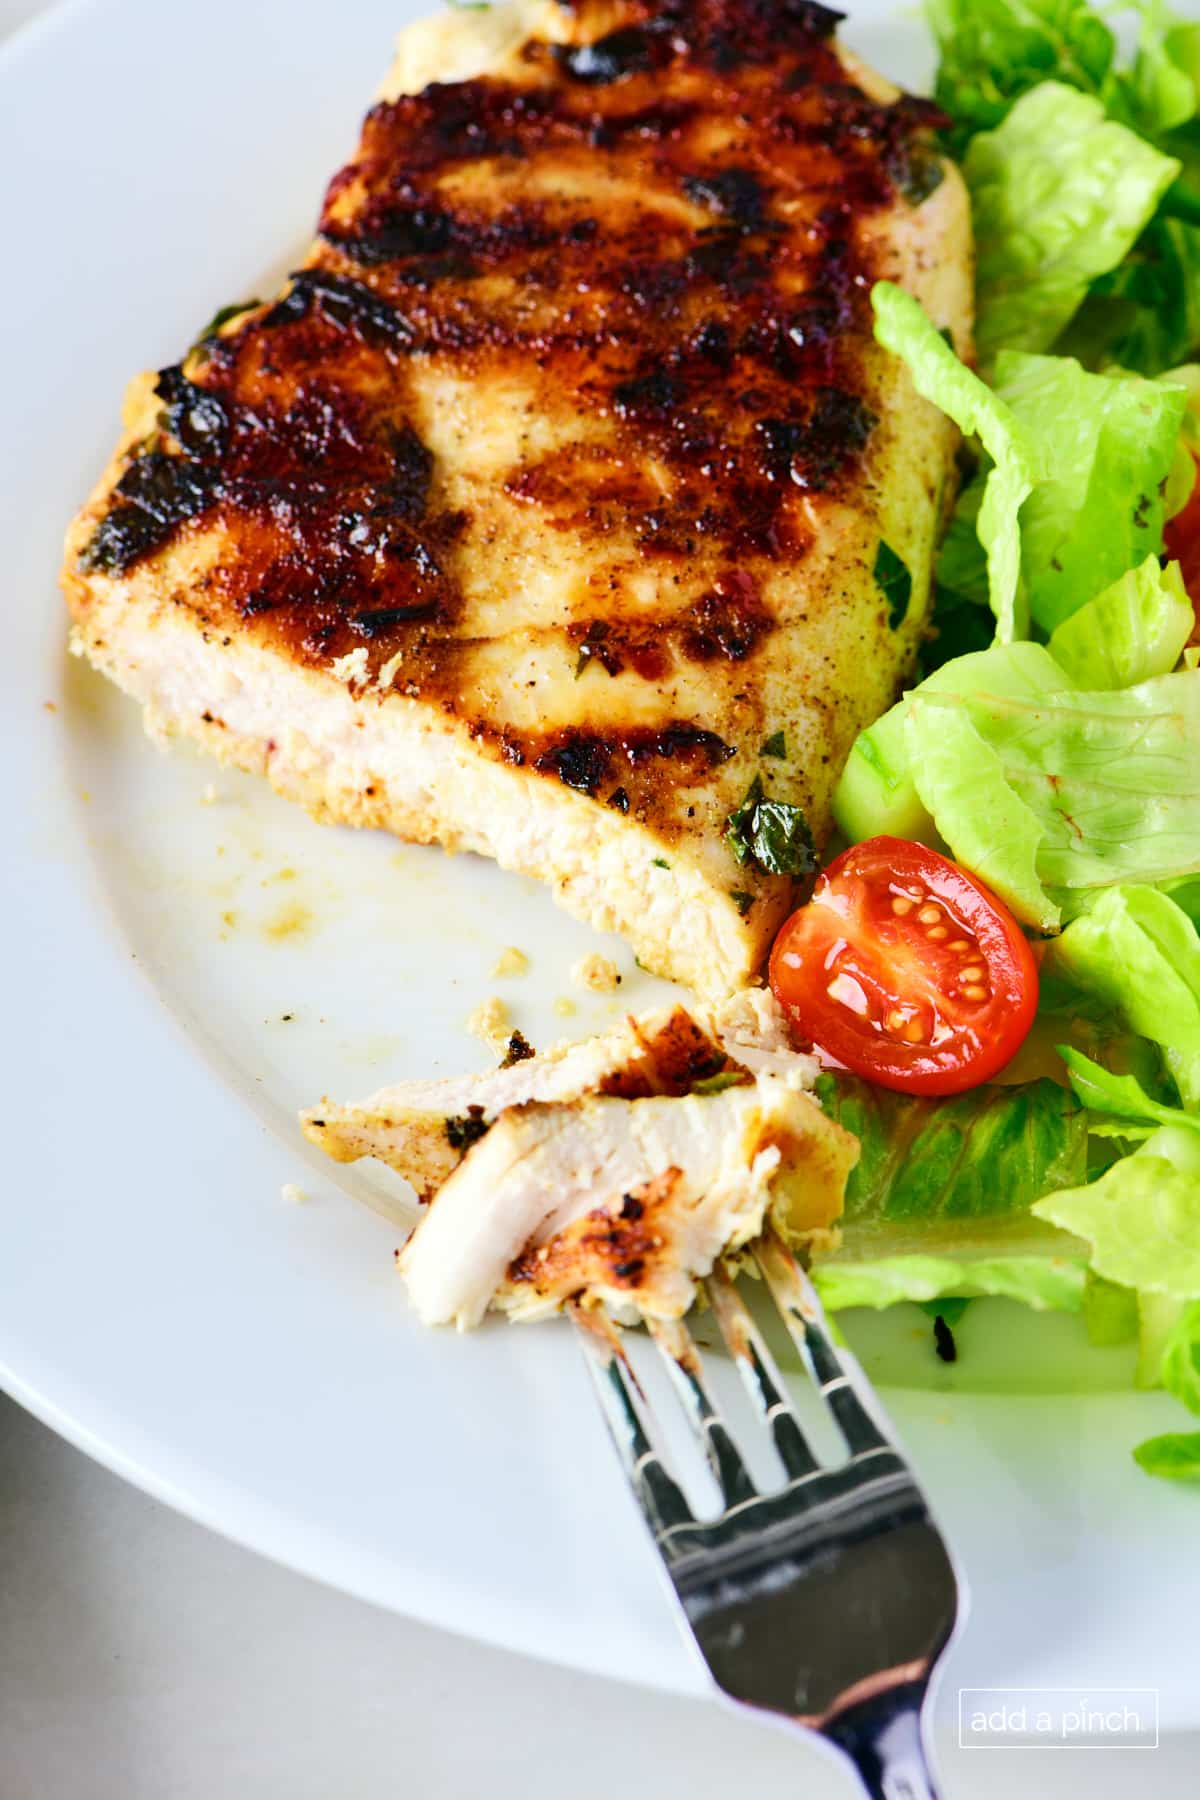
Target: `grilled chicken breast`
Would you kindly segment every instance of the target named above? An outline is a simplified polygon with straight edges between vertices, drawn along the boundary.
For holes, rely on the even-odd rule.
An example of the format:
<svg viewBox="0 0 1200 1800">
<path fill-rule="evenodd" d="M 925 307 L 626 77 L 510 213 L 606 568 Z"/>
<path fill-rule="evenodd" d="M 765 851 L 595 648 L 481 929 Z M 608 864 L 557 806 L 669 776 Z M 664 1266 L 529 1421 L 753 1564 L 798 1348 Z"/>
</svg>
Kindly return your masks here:
<svg viewBox="0 0 1200 1800">
<path fill-rule="evenodd" d="M 768 1212 L 792 1242 L 828 1236 L 841 1209 L 845 1178 L 857 1155 L 856 1141 L 824 1115 L 811 1097 L 775 1076 L 764 1075 L 712 1094 L 634 1099 L 591 1097 L 559 1105 L 532 1104 L 503 1113 L 445 1183 L 399 1258 L 416 1312 L 426 1324 L 476 1325 L 490 1304 L 520 1320 L 540 1318 L 573 1299 L 658 1318 L 682 1317 L 694 1299 L 696 1279 L 761 1232 Z"/>
<path fill-rule="evenodd" d="M 410 1181 L 421 1200 L 428 1200 L 449 1177 L 467 1151 L 503 1112 L 533 1103 L 567 1103 L 591 1094 L 632 1098 L 688 1094 L 696 1084 L 734 1069 L 773 1074 L 797 1087 L 810 1087 L 817 1069 L 813 1059 L 791 1047 L 783 1014 L 768 989 L 753 989 L 723 1004 L 712 1016 L 679 1005 L 624 1019 L 611 1031 L 549 1050 L 485 1074 L 393 1084 L 359 1102 L 341 1103 L 327 1099 L 301 1114 L 300 1123 L 309 1139 L 340 1163 L 374 1156 Z"/>
<path fill-rule="evenodd" d="M 63 580 L 80 650 L 142 703 L 152 732 L 185 735 L 331 819 L 479 852 L 544 879 L 576 915 L 624 933 L 645 965 L 716 997 L 742 986 L 761 962 L 803 864 L 803 829 L 761 856 L 726 829 L 751 787 L 800 810 L 819 843 L 838 770 L 858 729 L 889 705 L 925 623 L 933 549 L 953 479 L 954 432 L 871 338 L 868 288 L 886 276 L 912 290 L 966 354 L 971 334 L 969 212 L 961 179 L 928 143 L 931 112 L 862 67 L 834 41 L 835 14 L 807 0 L 527 0 L 412 27 L 353 159 L 330 183 L 312 250 L 280 296 L 215 324 L 179 363 L 134 385 L 115 459 L 69 532 Z M 874 574 L 885 542 L 913 577 L 907 607 L 890 604 Z"/>
</svg>

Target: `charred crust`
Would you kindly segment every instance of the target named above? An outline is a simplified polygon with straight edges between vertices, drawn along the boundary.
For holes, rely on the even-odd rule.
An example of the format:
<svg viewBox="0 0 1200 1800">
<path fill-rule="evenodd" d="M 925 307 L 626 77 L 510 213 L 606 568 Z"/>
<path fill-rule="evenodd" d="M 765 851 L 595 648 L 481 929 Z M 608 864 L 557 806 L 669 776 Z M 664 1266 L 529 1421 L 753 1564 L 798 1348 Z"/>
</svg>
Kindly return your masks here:
<svg viewBox="0 0 1200 1800">
<path fill-rule="evenodd" d="M 509 1037 L 504 1058 L 500 1064 L 500 1068 L 509 1068 L 516 1064 L 534 1057 L 537 1053 L 520 1030 L 514 1030 Z"/>
<path fill-rule="evenodd" d="M 483 1107 L 477 1104 L 470 1104 L 465 1114 L 447 1117 L 444 1123 L 445 1135 L 451 1147 L 465 1152 L 485 1135 L 490 1128 L 490 1122 L 486 1120 Z"/>
<path fill-rule="evenodd" d="M 496 478 L 508 501 L 538 508 L 547 528 L 622 539 L 662 583 L 652 615 L 639 615 L 614 575 L 612 606 L 597 583 L 562 627 L 587 676 L 578 693 L 602 695 L 605 676 L 658 684 L 681 660 L 738 664 L 753 657 L 774 625 L 754 583 L 804 554 L 812 536 L 803 498 L 861 478 L 871 435 L 868 221 L 924 176 L 937 109 L 905 99 L 883 106 L 853 84 L 830 39 L 839 14 L 804 0 L 623 0 L 618 13 L 578 0 L 568 47 L 530 42 L 514 73 L 430 86 L 371 108 L 355 158 L 330 183 L 312 256 L 274 303 L 239 312 L 158 377 L 159 427 L 122 472 L 79 559 L 82 571 L 119 575 L 206 522 L 203 606 L 213 631 L 238 630 L 311 667 L 365 648 L 371 681 L 390 665 L 386 691 L 431 703 L 512 767 L 528 767 L 614 810 L 661 823 L 678 789 L 709 782 L 735 748 L 687 718 L 615 737 L 585 723 L 566 733 L 532 735 L 510 724 L 500 701 L 485 708 L 471 679 L 480 597 L 459 587 L 466 552 L 487 553 L 422 435 L 431 376 L 541 382 L 569 412 L 601 422 L 591 462 L 570 463 L 580 446 L 525 452 Z M 637 203 L 545 179 L 573 161 L 585 170 L 599 163 Z M 802 232 L 784 226 L 797 193 L 818 198 Z"/>
</svg>

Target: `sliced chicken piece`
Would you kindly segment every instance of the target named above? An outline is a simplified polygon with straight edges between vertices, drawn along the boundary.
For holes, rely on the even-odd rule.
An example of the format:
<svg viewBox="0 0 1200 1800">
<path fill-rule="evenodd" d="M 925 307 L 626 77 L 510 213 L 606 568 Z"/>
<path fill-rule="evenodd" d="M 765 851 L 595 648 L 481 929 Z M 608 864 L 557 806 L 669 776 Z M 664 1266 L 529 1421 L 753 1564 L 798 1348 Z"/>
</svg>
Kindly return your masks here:
<svg viewBox="0 0 1200 1800">
<path fill-rule="evenodd" d="M 534 1104 L 505 1112 L 448 1179 L 399 1258 L 412 1303 L 424 1323 L 474 1326 L 492 1304 L 520 1321 L 544 1317 L 573 1298 L 661 1318 L 681 1317 L 693 1301 L 696 1279 L 759 1234 L 769 1213 L 791 1242 L 831 1241 L 847 1176 L 857 1157 L 857 1141 L 823 1114 L 811 1097 L 777 1077 L 764 1075 L 712 1093 L 627 1099 L 600 1096 L 560 1105 Z"/>
<path fill-rule="evenodd" d="M 581 1042 L 559 1044 L 546 1053 L 485 1074 L 394 1084 L 359 1102 L 339 1103 L 327 1099 L 300 1115 L 305 1135 L 340 1163 L 374 1156 L 405 1177 L 425 1201 L 446 1181 L 467 1150 L 504 1110 L 534 1102 L 569 1102 L 593 1093 L 632 1098 L 689 1092 L 697 1083 L 736 1066 L 773 1073 L 801 1087 L 811 1086 L 817 1068 L 812 1059 L 791 1047 L 785 1018 L 769 990 L 756 989 L 737 996 L 712 1013 L 676 1006 L 625 1018 L 610 1031 Z"/>
</svg>

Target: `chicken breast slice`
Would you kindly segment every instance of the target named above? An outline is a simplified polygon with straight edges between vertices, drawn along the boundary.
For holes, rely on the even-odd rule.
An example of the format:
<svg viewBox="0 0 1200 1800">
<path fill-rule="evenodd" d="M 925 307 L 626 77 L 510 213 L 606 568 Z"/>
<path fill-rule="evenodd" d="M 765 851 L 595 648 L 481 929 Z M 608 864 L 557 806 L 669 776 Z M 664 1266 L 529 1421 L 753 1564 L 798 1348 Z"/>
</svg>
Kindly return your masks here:
<svg viewBox="0 0 1200 1800">
<path fill-rule="evenodd" d="M 688 1093 L 697 1083 L 732 1067 L 771 1073 L 801 1088 L 811 1087 L 818 1065 L 791 1045 L 785 1018 L 769 989 L 751 989 L 711 1011 L 677 1005 L 622 1019 L 612 1030 L 580 1042 L 559 1044 L 545 1053 L 484 1074 L 393 1084 L 358 1102 L 340 1103 L 327 1098 L 299 1115 L 306 1136 L 339 1163 L 375 1156 L 409 1181 L 421 1200 L 428 1200 L 449 1177 L 469 1148 L 503 1111 L 533 1103 L 567 1103 L 594 1093 L 632 1098 Z"/>
<path fill-rule="evenodd" d="M 573 1299 L 666 1319 L 680 1317 L 693 1302 L 696 1280 L 760 1233 L 769 1214 L 791 1243 L 831 1242 L 847 1176 L 857 1157 L 857 1141 L 824 1115 L 811 1096 L 776 1076 L 762 1075 L 718 1092 L 627 1100 L 602 1095 L 559 1105 L 533 1104 L 507 1111 L 469 1151 L 437 1196 L 401 1255 L 400 1268 L 418 1316 L 427 1324 L 477 1325 L 491 1305 L 521 1322 L 544 1317 Z"/>
<path fill-rule="evenodd" d="M 935 549 L 956 487 L 957 432 L 874 339 L 870 286 L 885 277 L 909 289 L 969 356 L 973 281 L 968 193 L 932 137 L 938 114 L 867 69 L 837 43 L 834 12 L 803 0 L 522 0 L 516 6 L 469 7 L 411 27 L 354 155 L 330 183 L 312 247 L 281 293 L 236 312 L 131 390 L 123 436 L 69 533 L 62 577 L 78 650 L 136 700 L 155 736 L 188 738 L 222 761 L 260 774 L 319 818 L 477 852 L 544 881 L 573 915 L 626 936 L 644 965 L 717 1000 L 754 978 L 793 900 L 808 829 L 823 844 L 836 776 L 860 729 L 892 704 L 927 630 Z M 791 812 L 786 846 L 761 860 L 729 825 L 759 791 Z M 875 574 L 883 546 L 912 576 L 907 606 L 897 618 Z"/>
</svg>

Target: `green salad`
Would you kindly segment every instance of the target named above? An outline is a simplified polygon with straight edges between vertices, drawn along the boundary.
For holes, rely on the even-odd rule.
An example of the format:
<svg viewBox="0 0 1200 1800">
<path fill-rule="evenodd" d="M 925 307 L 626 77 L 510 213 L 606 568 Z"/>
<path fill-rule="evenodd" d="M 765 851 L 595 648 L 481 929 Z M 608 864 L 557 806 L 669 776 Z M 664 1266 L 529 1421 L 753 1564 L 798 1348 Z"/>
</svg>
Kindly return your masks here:
<svg viewBox="0 0 1200 1800">
<path fill-rule="evenodd" d="M 950 121 L 943 135 L 970 188 L 978 247 L 977 358 L 969 367 L 913 298 L 884 282 L 872 294 L 877 340 L 906 363 L 916 388 L 964 431 L 963 486 L 942 548 L 920 681 L 856 743 L 834 803 L 838 825 L 849 846 L 884 837 L 930 846 L 978 879 L 1018 923 L 1037 960 L 1037 1017 L 1004 1077 L 954 1093 L 893 1091 L 844 1072 L 821 1077 L 823 1102 L 862 1142 L 847 1199 L 843 1248 L 816 1273 L 831 1306 L 920 1301 L 952 1319 L 961 1301 L 988 1294 L 1082 1313 L 1094 1342 L 1138 1341 L 1138 1377 L 1200 1412 L 1200 502 L 1194 496 L 1200 431 L 1200 243 L 1200 28 L 1154 0 L 1119 9 L 1072 0 L 926 0 L 940 55 L 935 97 Z M 1200 1480 L 1200 1429 L 1143 1442 L 1133 1454 L 1155 1476 Z"/>
</svg>

